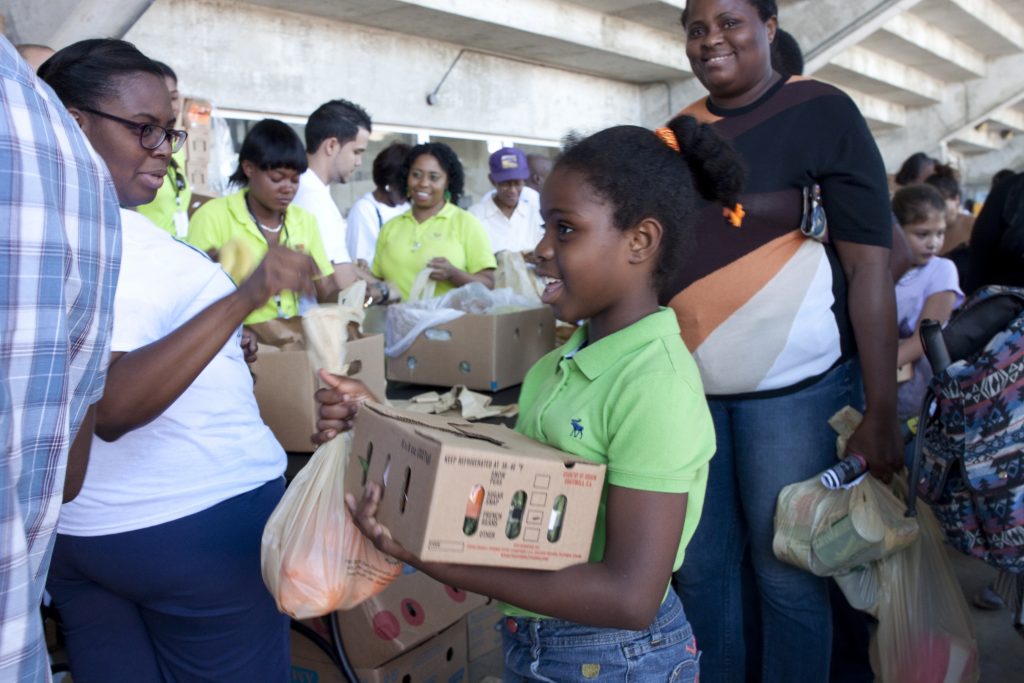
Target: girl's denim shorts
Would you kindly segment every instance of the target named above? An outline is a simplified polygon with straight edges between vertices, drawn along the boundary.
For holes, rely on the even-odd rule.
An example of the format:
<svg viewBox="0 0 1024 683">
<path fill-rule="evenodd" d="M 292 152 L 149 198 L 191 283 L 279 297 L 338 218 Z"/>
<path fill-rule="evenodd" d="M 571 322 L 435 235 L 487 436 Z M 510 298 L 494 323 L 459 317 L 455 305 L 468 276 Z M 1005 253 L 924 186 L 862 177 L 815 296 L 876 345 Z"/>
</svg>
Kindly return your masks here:
<svg viewBox="0 0 1024 683">
<path fill-rule="evenodd" d="M 699 654 L 690 624 L 674 591 L 670 589 L 651 626 L 642 631 L 624 630 L 585 626 L 563 620 L 509 617 L 504 620 L 503 637 L 506 683 L 537 681 L 557 683 L 600 681 L 623 683 L 650 683 L 665 682 L 696 683 L 699 679 Z"/>
</svg>

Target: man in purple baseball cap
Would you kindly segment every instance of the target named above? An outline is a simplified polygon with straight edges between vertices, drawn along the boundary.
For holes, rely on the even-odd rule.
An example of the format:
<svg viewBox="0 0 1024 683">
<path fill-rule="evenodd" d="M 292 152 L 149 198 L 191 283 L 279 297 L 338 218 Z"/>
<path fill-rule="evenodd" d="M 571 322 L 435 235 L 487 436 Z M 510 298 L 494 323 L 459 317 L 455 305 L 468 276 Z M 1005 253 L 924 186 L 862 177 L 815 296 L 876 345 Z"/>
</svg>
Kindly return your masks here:
<svg viewBox="0 0 1024 683">
<path fill-rule="evenodd" d="M 524 186 L 530 172 L 525 153 L 518 149 L 507 147 L 495 151 L 489 158 L 489 179 L 496 190 L 484 197 L 469 209 L 483 224 L 491 240 L 492 248 L 497 252 L 508 250 L 531 253 L 541 237 L 543 232 L 539 209 L 539 196 L 534 192 L 524 193 Z"/>
</svg>

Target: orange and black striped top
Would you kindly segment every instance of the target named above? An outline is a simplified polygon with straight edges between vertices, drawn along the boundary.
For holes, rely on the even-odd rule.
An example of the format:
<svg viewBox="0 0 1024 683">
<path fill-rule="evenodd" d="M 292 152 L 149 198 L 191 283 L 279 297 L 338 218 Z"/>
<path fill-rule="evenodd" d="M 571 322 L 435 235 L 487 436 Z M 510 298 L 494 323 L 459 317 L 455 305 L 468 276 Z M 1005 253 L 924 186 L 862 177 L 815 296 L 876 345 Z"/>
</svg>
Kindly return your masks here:
<svg viewBox="0 0 1024 683">
<path fill-rule="evenodd" d="M 853 101 L 837 88 L 811 79 L 792 78 L 778 83 L 752 105 L 726 111 L 703 99 L 682 111 L 710 124 L 738 150 L 747 165 L 747 181 L 740 200 L 747 214 L 739 228 L 722 219 L 721 206 L 707 204 L 697 211 L 695 255 L 678 271 L 668 290 L 671 307 L 676 311 L 685 342 L 698 363 L 707 395 L 725 397 L 787 393 L 812 383 L 855 351 L 847 311 L 845 276 L 832 245 L 804 237 L 799 228 L 805 186 L 819 184 L 828 223 L 828 240 L 890 247 L 891 225 L 888 190 L 883 162 L 872 135 Z"/>
</svg>

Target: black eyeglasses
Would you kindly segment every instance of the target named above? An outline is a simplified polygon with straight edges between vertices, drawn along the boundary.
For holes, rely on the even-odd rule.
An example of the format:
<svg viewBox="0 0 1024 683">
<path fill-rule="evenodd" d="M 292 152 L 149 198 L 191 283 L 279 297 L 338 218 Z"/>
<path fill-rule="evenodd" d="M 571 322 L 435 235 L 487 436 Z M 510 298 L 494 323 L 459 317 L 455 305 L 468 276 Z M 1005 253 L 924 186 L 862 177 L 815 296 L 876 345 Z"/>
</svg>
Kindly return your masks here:
<svg viewBox="0 0 1024 683">
<path fill-rule="evenodd" d="M 170 140 L 172 153 L 179 151 L 183 145 L 188 135 L 186 131 L 168 129 L 156 124 L 149 124 L 139 123 L 86 107 L 79 107 L 80 110 L 117 122 L 138 132 L 140 145 L 144 148 L 150 150 L 155 150 L 163 144 L 165 140 Z"/>
</svg>

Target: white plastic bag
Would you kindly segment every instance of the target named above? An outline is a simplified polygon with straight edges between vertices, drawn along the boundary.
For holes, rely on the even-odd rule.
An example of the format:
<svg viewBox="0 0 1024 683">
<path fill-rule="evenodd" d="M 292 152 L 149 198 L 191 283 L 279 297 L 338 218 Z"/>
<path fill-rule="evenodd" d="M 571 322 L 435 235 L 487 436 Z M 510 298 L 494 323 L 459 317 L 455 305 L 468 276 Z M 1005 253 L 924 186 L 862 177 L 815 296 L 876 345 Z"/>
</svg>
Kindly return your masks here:
<svg viewBox="0 0 1024 683">
<path fill-rule="evenodd" d="M 871 645 L 872 664 L 878 683 L 974 683 L 980 676 L 977 645 L 970 612 L 944 546 L 943 534 L 931 510 L 926 505 L 918 503 L 920 534 L 915 543 L 877 563 L 879 575 L 879 596 L 876 614 L 879 623 Z"/>
<path fill-rule="evenodd" d="M 352 607 L 382 590 L 400 574 L 402 566 L 400 562 L 378 551 L 353 523 L 344 502 L 344 477 L 351 446 L 351 436 L 346 433 L 319 447 L 288 488 L 266 524 L 261 542 L 261 566 L 263 578 L 280 611 L 296 619 L 309 618 Z M 359 282 L 341 295 L 339 305 L 321 306 L 309 311 L 302 321 L 312 366 L 343 375 L 348 323 L 361 320 L 365 283 Z"/>
<path fill-rule="evenodd" d="M 497 253 L 497 268 L 495 274 L 495 289 L 508 288 L 520 295 L 535 301 L 539 306 L 544 288 L 542 281 L 526 263 L 521 253 L 517 251 L 505 250 Z"/>
<path fill-rule="evenodd" d="M 411 286 L 409 295 L 406 300 L 410 302 L 420 301 L 435 298 L 436 282 L 430 276 L 433 271 L 429 268 L 424 268 L 418 274 Z"/>
<path fill-rule="evenodd" d="M 385 354 L 390 357 L 398 357 L 406 351 L 420 334 L 456 319 L 466 314 L 496 314 L 538 307 L 536 303 L 508 289 L 490 289 L 477 281 L 452 290 L 441 297 L 389 305 L 385 327 Z"/>
<path fill-rule="evenodd" d="M 821 576 L 841 574 L 897 551 L 913 542 L 917 534 L 917 520 L 904 516 L 905 504 L 893 494 L 887 485 L 871 476 L 866 477 L 858 484 L 847 489 L 830 490 L 824 487 L 817 476 L 812 479 L 787 486 L 780 492 L 777 502 L 773 551 L 779 559 Z"/>
</svg>

